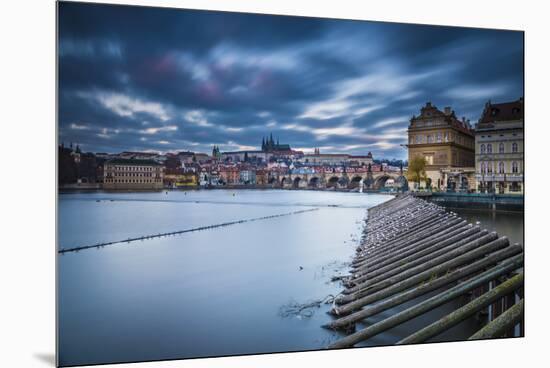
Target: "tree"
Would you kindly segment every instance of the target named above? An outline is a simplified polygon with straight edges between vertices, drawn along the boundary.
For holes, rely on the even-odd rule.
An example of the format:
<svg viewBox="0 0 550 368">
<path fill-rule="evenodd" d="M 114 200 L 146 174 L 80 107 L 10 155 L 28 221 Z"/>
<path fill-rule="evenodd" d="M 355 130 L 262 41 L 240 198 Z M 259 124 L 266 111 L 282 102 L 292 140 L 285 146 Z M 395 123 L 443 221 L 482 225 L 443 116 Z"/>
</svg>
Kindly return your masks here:
<svg viewBox="0 0 550 368">
<path fill-rule="evenodd" d="M 421 180 L 426 180 L 427 178 L 425 169 L 427 164 L 425 158 L 421 156 L 416 156 L 409 162 L 408 173 L 408 179 L 419 184 Z"/>
</svg>

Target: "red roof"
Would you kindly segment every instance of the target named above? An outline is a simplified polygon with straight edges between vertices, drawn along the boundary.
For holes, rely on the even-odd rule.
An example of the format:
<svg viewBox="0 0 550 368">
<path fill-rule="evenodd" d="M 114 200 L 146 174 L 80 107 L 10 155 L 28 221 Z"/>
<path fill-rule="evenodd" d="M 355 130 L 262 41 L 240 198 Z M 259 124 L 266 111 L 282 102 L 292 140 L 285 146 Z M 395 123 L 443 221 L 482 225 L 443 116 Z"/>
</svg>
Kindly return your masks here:
<svg viewBox="0 0 550 368">
<path fill-rule="evenodd" d="M 524 109 L 523 98 L 520 98 L 519 100 L 511 102 L 500 103 L 496 104 L 492 104 L 490 101 L 486 103 L 484 110 L 480 119 L 479 123 L 483 124 L 498 121 L 523 120 L 524 116 Z"/>
</svg>

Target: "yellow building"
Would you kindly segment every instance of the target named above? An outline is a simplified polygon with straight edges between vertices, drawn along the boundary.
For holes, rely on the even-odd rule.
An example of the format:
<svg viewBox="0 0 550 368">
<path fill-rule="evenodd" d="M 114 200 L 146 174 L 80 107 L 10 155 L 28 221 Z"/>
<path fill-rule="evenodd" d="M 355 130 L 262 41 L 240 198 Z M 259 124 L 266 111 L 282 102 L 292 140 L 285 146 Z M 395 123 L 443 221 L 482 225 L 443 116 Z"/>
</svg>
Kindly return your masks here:
<svg viewBox="0 0 550 368">
<path fill-rule="evenodd" d="M 198 184 L 197 175 L 194 173 L 189 173 L 189 172 L 178 176 L 176 181 L 175 183 L 176 187 L 182 187 L 197 186 Z"/>
<path fill-rule="evenodd" d="M 408 158 L 410 163 L 413 157 L 420 156 L 424 157 L 427 163 L 426 170 L 428 182 L 423 184 L 441 190 L 451 189 L 456 190 L 460 189 L 467 190 L 474 186 L 474 180 L 470 180 L 469 175 L 473 178 L 475 157 L 475 142 L 474 133 L 466 119 L 459 120 L 451 108 L 446 106 L 443 112 L 429 102 L 421 108 L 420 116 L 413 116 L 408 127 Z"/>
<path fill-rule="evenodd" d="M 166 185 L 173 188 L 194 187 L 198 185 L 198 181 L 197 174 L 193 172 L 177 172 L 175 173 L 168 173 L 164 175 L 164 181 Z"/>
<path fill-rule="evenodd" d="M 489 100 L 476 127 L 476 175 L 477 188 L 480 192 L 499 193 L 523 193 L 524 145 L 524 117 L 523 98 L 516 101 L 503 103 L 492 104 Z"/>
<path fill-rule="evenodd" d="M 153 160 L 131 159 L 114 159 L 106 162 L 104 166 L 104 182 L 103 186 L 105 189 L 138 190 L 163 189 L 163 184 L 164 166 Z"/>
</svg>

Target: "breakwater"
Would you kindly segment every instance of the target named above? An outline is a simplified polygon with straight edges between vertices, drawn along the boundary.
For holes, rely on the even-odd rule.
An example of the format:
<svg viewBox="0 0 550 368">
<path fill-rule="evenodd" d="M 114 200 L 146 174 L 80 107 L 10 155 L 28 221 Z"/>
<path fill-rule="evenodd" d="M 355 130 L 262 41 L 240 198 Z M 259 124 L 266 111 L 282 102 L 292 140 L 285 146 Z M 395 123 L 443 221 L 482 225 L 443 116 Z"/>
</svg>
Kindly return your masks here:
<svg viewBox="0 0 550 368">
<path fill-rule="evenodd" d="M 486 325 L 470 339 L 521 336 L 523 314 L 523 245 L 510 243 L 508 238 L 469 223 L 438 205 L 409 195 L 401 195 L 389 201 L 369 209 L 364 235 L 351 266 L 351 275 L 343 279 L 344 290 L 335 300 L 331 312 L 335 319 L 323 327 L 343 331 L 348 334 L 327 347 L 340 348 L 352 347 L 382 333 L 425 314 L 449 302 L 465 296 L 469 298 L 468 302 L 442 318 L 427 325 L 409 336 L 400 336 L 396 344 L 421 343 L 433 338 L 475 315 L 486 316 Z M 417 301 L 389 317 L 360 329 L 366 319 L 391 308 L 413 301 Z M 436 293 L 431 297 L 421 298 L 429 293 Z"/>
<path fill-rule="evenodd" d="M 286 216 L 294 215 L 318 210 L 318 208 L 314 208 L 310 209 L 300 210 L 291 212 L 246 219 L 239 220 L 204 226 L 155 234 L 145 235 L 137 237 L 133 237 L 122 240 L 111 241 L 79 246 L 62 248 L 57 253 L 62 254 L 69 252 L 77 252 L 83 250 L 108 246 L 146 240 L 151 239 L 178 235 L 186 233 L 207 230 L 223 227 L 239 224 L 250 222 L 265 220 Z"/>
</svg>

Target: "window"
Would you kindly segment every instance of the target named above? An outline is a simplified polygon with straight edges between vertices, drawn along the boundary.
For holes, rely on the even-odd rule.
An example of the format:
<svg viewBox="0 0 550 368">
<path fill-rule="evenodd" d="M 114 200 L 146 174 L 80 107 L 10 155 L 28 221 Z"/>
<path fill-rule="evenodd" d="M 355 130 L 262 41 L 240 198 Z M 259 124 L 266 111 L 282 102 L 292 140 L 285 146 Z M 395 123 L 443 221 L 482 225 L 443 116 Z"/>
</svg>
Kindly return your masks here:
<svg viewBox="0 0 550 368">
<path fill-rule="evenodd" d="M 493 172 L 492 167 L 492 162 L 490 163 L 488 163 L 487 167 L 487 171 L 488 173 L 492 173 Z"/>
<path fill-rule="evenodd" d="M 485 144 L 481 144 L 481 153 L 484 154 L 485 154 L 486 150 Z"/>
<path fill-rule="evenodd" d="M 427 138 L 427 143 L 432 143 L 433 141 L 433 137 L 432 135 L 428 135 Z"/>
<path fill-rule="evenodd" d="M 490 154 L 492 153 L 492 144 L 487 144 L 487 153 Z"/>
<path fill-rule="evenodd" d="M 481 162 L 480 167 L 480 171 L 481 173 L 485 173 L 486 171 L 486 164 L 483 162 Z"/>
<path fill-rule="evenodd" d="M 512 145 L 512 151 L 513 153 L 517 153 L 518 151 L 518 146 L 516 142 L 515 141 Z"/>
<path fill-rule="evenodd" d="M 499 162 L 499 166 L 498 164 L 499 169 L 499 173 L 502 174 L 504 173 L 504 164 L 503 162 Z"/>
<path fill-rule="evenodd" d="M 504 153 L 505 149 L 504 148 L 504 143 L 500 143 L 499 146 L 499 153 Z"/>
<path fill-rule="evenodd" d="M 422 136 L 420 135 L 418 135 L 414 138 L 416 139 L 416 143 L 418 144 L 422 142 Z"/>
<path fill-rule="evenodd" d="M 518 164 L 517 162 L 513 162 L 512 165 L 512 172 L 514 173 L 518 173 Z"/>
</svg>

